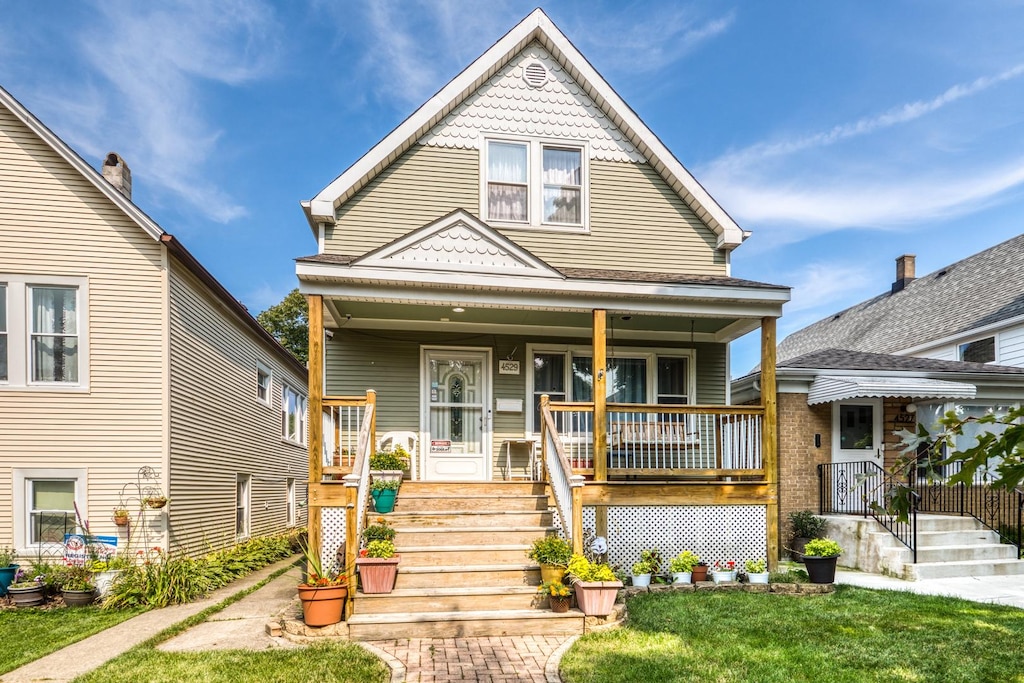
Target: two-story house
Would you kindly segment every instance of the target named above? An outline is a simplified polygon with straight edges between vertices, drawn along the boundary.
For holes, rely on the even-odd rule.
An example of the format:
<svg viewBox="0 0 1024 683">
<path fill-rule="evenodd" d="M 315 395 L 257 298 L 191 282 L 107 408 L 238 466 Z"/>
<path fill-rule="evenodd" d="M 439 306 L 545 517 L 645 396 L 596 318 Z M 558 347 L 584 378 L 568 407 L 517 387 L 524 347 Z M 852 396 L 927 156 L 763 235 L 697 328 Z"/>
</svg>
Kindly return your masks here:
<svg viewBox="0 0 1024 683">
<path fill-rule="evenodd" d="M 316 254 L 296 259 L 300 289 L 310 298 L 310 407 L 326 419 L 311 427 L 311 534 L 321 533 L 322 551 L 331 558 L 344 540 L 352 555 L 365 509 L 363 451 L 386 432 L 411 433 L 416 446 L 394 515 L 402 558 L 398 587 L 445 586 L 459 564 L 461 585 L 490 586 L 497 595 L 534 580 L 535 567 L 524 560 L 524 543 L 553 524 L 581 549 L 586 531 L 607 540 L 610 559 L 628 567 L 644 548 L 658 546 L 666 556 L 691 548 L 710 560 L 764 557 L 775 539 L 774 397 L 752 406 L 729 405 L 729 342 L 760 327 L 764 367 L 774 367 L 775 327 L 789 288 L 734 278 L 729 255 L 747 236 L 540 9 L 534 11 L 303 206 L 319 247 Z M 451 596 L 435 632 L 448 633 L 473 608 Z M 432 525 L 447 525 L 459 531 L 446 542 Z M 474 538 L 468 528 L 487 523 L 486 537 Z M 515 513 L 523 498 L 531 513 Z"/>
<path fill-rule="evenodd" d="M 166 233 L 131 201 L 131 175 L 126 163 L 115 153 L 104 159 L 102 176 L 7 92 L 0 88 L 0 546 L 11 546 L 25 558 L 60 555 L 66 534 L 88 531 L 116 543 L 119 550 L 160 548 L 173 553 L 199 553 L 302 524 L 307 473 L 306 430 L 306 372 L 171 234 Z M 114 509 L 126 509 L 130 519 L 124 527 L 114 523 Z M 169 496 L 163 508 L 145 501 Z"/>
</svg>

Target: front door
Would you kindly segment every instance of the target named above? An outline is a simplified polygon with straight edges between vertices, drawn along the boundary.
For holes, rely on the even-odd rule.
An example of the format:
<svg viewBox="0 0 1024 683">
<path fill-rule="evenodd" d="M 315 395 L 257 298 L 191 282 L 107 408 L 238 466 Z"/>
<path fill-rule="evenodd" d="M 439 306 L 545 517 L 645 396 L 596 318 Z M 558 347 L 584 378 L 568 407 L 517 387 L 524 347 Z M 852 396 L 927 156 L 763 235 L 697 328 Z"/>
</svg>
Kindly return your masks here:
<svg viewBox="0 0 1024 683">
<path fill-rule="evenodd" d="M 879 469 L 883 466 L 882 419 L 883 408 L 882 401 L 877 399 L 853 399 L 833 404 L 832 474 L 831 482 L 834 511 L 861 514 L 873 503 L 882 501 L 883 477 Z"/>
<path fill-rule="evenodd" d="M 450 348 L 423 348 L 423 388 L 421 425 L 425 458 L 424 480 L 456 480 L 485 481 L 491 478 L 491 467 L 490 350 Z"/>
</svg>

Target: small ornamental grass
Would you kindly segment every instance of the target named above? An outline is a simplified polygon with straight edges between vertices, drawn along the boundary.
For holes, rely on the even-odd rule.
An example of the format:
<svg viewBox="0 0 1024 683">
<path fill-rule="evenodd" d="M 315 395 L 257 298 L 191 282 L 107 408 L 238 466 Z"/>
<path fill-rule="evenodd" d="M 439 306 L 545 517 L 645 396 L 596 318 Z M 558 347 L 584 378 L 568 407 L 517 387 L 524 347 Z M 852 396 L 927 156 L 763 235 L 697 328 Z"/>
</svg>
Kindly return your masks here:
<svg viewBox="0 0 1024 683">
<path fill-rule="evenodd" d="M 941 681 L 945 683 L 975 683 L 979 681 L 1024 682 L 1024 610 L 945 597 L 837 586 L 835 594 L 807 596 L 725 591 L 673 592 L 642 594 L 628 600 L 629 620 L 622 628 L 585 635 L 572 646 L 562 659 L 560 673 L 564 682 L 631 683 L 635 681 L 756 681 L 760 683 L 846 683 L 908 681 Z"/>
</svg>

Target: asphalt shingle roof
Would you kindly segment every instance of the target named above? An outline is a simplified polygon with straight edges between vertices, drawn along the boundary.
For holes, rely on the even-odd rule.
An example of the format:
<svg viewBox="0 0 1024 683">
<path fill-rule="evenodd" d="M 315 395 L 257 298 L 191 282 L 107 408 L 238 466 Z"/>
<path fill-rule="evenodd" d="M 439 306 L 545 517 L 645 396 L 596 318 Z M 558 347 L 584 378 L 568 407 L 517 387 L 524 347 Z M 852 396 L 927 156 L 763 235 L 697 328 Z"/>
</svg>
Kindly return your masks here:
<svg viewBox="0 0 1024 683">
<path fill-rule="evenodd" d="M 854 351 L 842 349 L 826 349 L 792 358 L 778 364 L 779 368 L 881 371 L 899 371 L 933 373 L 964 373 L 1024 375 L 1024 368 L 958 361 L 947 361 L 915 357 Z"/>
<path fill-rule="evenodd" d="M 817 322 L 786 337 L 777 348 L 780 361 L 824 349 L 847 349 L 879 353 L 897 352 L 1024 314 L 1024 233 L 1007 241 L 912 281 L 901 291 L 894 293 L 887 292 Z"/>
</svg>

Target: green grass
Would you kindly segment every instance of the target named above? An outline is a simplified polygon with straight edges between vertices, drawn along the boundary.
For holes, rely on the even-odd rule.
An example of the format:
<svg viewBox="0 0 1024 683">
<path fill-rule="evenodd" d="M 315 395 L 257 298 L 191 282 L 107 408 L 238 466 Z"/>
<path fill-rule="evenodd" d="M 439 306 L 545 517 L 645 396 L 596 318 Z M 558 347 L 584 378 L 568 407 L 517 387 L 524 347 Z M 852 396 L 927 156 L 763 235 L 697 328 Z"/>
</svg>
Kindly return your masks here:
<svg viewBox="0 0 1024 683">
<path fill-rule="evenodd" d="M 304 648 L 251 651 L 229 650 L 180 653 L 167 653 L 145 648 L 134 649 L 94 672 L 76 679 L 76 683 L 103 683 L 127 681 L 143 683 L 178 683 L 182 681 L 193 683 L 321 683 L 328 681 L 344 681 L 354 683 L 384 683 L 390 680 L 390 669 L 363 648 L 347 643 L 339 644 L 323 643 Z"/>
<path fill-rule="evenodd" d="M 115 611 L 102 610 L 98 607 L 48 609 L 28 608 L 0 610 L 0 634 L 3 634 L 1 648 L 4 654 L 0 658 L 0 674 L 8 672 L 66 646 L 92 635 L 141 613 L 142 609 Z"/>
<path fill-rule="evenodd" d="M 835 594 L 805 597 L 737 592 L 660 593 L 637 596 L 629 601 L 629 623 L 621 629 L 590 634 L 578 640 L 561 661 L 565 682 L 701 681 L 707 683 L 828 681 L 832 683 L 869 681 L 1024 682 L 1024 609 L 979 604 L 958 599 L 839 586 Z"/>
</svg>

